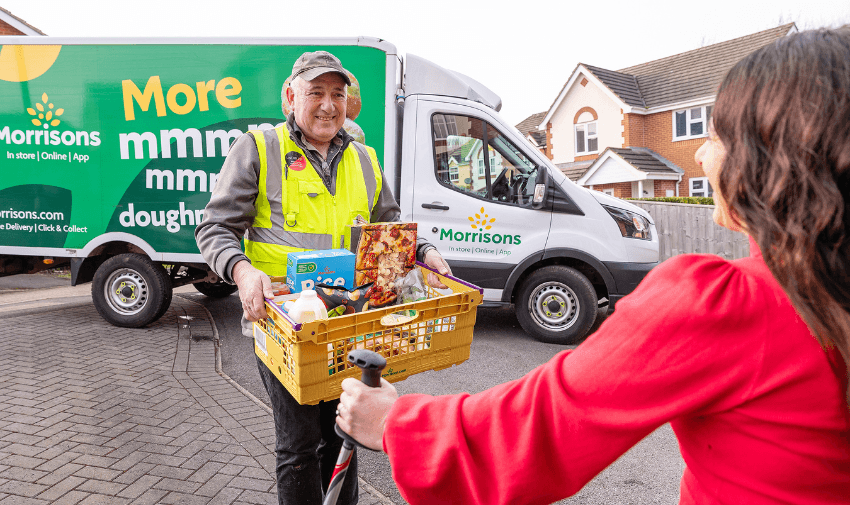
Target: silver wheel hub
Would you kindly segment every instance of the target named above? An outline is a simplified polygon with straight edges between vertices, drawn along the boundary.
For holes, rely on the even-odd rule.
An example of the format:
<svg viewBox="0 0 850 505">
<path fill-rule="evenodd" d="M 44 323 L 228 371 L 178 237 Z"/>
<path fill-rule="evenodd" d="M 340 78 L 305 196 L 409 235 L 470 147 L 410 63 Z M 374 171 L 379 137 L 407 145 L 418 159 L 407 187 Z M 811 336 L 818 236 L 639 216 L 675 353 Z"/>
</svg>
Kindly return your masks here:
<svg viewBox="0 0 850 505">
<path fill-rule="evenodd" d="M 137 271 L 127 268 L 123 268 L 111 273 L 104 287 L 105 293 L 105 298 L 114 311 L 123 315 L 132 315 L 137 313 L 144 309 L 149 298 L 149 289 L 145 280 Z"/>
<path fill-rule="evenodd" d="M 571 327 L 576 321 L 580 312 L 579 302 L 573 290 L 564 284 L 557 282 L 548 282 L 542 284 L 534 289 L 529 298 L 529 313 L 538 325 L 550 330 L 561 330 Z"/>
</svg>

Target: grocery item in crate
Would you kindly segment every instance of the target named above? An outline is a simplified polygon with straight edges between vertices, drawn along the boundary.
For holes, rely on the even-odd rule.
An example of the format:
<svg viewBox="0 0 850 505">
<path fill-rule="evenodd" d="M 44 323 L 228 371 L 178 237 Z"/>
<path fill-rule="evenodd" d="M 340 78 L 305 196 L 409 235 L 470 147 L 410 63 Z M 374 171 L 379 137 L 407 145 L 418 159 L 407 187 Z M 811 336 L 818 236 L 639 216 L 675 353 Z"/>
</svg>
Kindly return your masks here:
<svg viewBox="0 0 850 505">
<path fill-rule="evenodd" d="M 321 283 L 339 286 L 349 286 L 354 285 L 354 275 L 355 257 L 353 253 L 344 249 L 306 251 L 287 254 L 287 273 L 286 280 L 291 292 L 296 293 L 306 289 L 314 289 L 315 285 Z"/>
<path fill-rule="evenodd" d="M 328 310 L 328 318 L 337 317 L 345 314 L 346 306 L 342 305 L 335 307 L 334 309 Z"/>
<path fill-rule="evenodd" d="M 329 311 L 340 306 L 344 306 L 343 314 L 350 314 L 363 311 L 368 309 L 368 300 L 367 293 L 373 284 L 371 283 L 349 290 L 343 286 L 334 286 L 326 284 L 319 284 L 315 286 L 317 294 Z"/>
<path fill-rule="evenodd" d="M 328 313 L 324 304 L 317 296 L 315 290 L 302 290 L 298 299 L 294 301 L 288 310 L 288 316 L 297 323 L 304 323 L 319 319 L 328 319 Z"/>
<path fill-rule="evenodd" d="M 413 268 L 407 275 L 395 282 L 396 290 L 398 297 L 399 303 L 408 303 L 426 299 L 428 295 L 424 278 L 421 270 L 417 268 Z"/>
<path fill-rule="evenodd" d="M 391 313 L 386 315 L 381 318 L 381 324 L 388 326 L 393 326 L 410 322 L 417 318 L 419 314 L 417 310 L 413 309 L 407 309 Z"/>
<path fill-rule="evenodd" d="M 290 293 L 283 294 L 274 296 L 273 300 L 276 305 L 280 306 L 284 306 L 288 302 L 293 302 L 299 298 L 300 293 L 294 294 Z"/>
<path fill-rule="evenodd" d="M 353 349 L 364 349 L 373 351 L 387 358 L 393 358 L 430 349 L 434 322 L 412 325 L 420 315 L 416 309 L 408 309 L 385 315 L 381 319 L 381 324 L 387 326 L 404 325 L 406 326 L 375 332 L 349 339 L 345 342 L 328 343 L 329 369 L 329 376 L 352 367 L 344 359 L 347 352 Z"/>
<path fill-rule="evenodd" d="M 351 226 L 350 245 L 356 253 L 355 275 L 354 280 L 357 285 L 374 282 L 369 295 L 371 307 L 381 307 L 396 301 L 395 281 L 410 272 L 415 264 L 417 229 L 416 223 L 372 223 Z"/>
<path fill-rule="evenodd" d="M 290 289 L 286 282 L 286 277 L 274 276 L 270 276 L 271 285 L 273 292 L 274 296 L 285 295 L 290 293 Z"/>
</svg>

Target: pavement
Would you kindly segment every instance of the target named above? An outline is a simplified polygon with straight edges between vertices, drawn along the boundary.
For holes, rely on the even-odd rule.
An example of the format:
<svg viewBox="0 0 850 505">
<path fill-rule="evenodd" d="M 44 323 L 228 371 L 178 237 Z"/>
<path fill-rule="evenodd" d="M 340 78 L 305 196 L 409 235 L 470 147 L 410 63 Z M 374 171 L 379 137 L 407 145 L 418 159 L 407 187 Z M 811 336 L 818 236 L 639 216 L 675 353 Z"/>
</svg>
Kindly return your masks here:
<svg viewBox="0 0 850 505">
<path fill-rule="evenodd" d="M 190 286 L 177 289 L 169 311 L 158 321 L 142 329 L 116 328 L 100 318 L 91 301 L 90 284 L 72 287 L 69 281 L 44 275 L 0 277 L 0 505 L 38 504 L 276 504 L 273 418 L 269 408 L 221 371 L 217 328 L 206 308 L 179 294 L 195 290 Z M 394 503 L 360 478 L 360 505 Z"/>
</svg>

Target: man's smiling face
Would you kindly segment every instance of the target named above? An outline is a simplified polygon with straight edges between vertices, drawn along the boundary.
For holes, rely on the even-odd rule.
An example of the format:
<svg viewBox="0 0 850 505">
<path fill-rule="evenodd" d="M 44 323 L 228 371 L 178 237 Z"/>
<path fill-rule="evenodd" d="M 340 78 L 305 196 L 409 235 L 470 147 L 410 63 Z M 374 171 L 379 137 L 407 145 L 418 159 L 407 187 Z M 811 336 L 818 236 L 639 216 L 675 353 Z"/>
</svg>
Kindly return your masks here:
<svg viewBox="0 0 850 505">
<path fill-rule="evenodd" d="M 330 142 L 343 125 L 346 117 L 347 97 L 346 83 L 338 73 L 330 72 L 321 75 L 310 81 L 296 79 L 287 91 L 287 97 L 295 117 L 295 121 L 311 144 L 326 143 Z"/>
</svg>

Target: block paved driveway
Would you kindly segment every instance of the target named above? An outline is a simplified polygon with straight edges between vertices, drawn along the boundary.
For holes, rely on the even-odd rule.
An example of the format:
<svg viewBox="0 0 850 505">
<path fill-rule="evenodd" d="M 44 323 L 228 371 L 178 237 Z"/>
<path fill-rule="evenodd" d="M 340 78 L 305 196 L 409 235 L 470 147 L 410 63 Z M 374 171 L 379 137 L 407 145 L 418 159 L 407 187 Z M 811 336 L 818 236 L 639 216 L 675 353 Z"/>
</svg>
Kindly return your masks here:
<svg viewBox="0 0 850 505">
<path fill-rule="evenodd" d="M 277 504 L 274 476 L 273 423 L 268 408 L 216 370 L 216 334 L 205 308 L 176 295 L 169 310 L 159 321 L 143 329 L 116 328 L 102 320 L 90 302 L 18 313 L 7 309 L 0 311 L 0 505 L 21 504 Z M 392 503 L 361 480 L 360 504 Z"/>
</svg>

